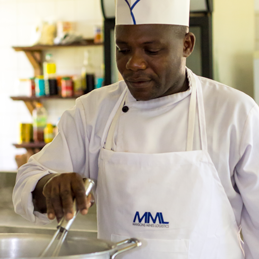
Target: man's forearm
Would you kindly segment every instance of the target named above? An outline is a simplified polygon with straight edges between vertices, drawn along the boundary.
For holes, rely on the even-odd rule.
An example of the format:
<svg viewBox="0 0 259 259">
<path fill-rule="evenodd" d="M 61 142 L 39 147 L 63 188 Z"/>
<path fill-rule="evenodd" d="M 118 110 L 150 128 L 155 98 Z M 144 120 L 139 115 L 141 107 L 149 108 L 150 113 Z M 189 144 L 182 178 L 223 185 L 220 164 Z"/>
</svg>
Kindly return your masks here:
<svg viewBox="0 0 259 259">
<path fill-rule="evenodd" d="M 53 174 L 49 174 L 47 175 L 46 175 L 39 180 L 33 192 L 32 193 L 34 207 L 34 211 L 37 211 L 41 213 L 45 213 L 47 212 L 46 207 L 46 199 L 44 195 L 43 194 L 43 189 L 44 185 L 48 182 L 48 180 L 54 176 Z"/>
</svg>

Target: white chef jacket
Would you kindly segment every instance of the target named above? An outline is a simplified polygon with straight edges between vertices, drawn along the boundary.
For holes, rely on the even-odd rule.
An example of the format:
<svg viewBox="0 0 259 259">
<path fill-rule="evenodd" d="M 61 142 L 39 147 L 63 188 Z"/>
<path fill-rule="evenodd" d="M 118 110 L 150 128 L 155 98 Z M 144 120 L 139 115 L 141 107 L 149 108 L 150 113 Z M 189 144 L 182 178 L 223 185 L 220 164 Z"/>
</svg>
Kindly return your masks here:
<svg viewBox="0 0 259 259">
<path fill-rule="evenodd" d="M 242 226 L 242 230 L 245 242 L 246 259 L 259 259 L 259 253 L 258 245 L 259 241 L 259 109 L 256 103 L 248 96 L 237 90 L 209 79 L 199 77 L 203 93 L 207 132 L 208 142 L 208 151 L 217 170 L 223 186 L 235 214 L 237 224 Z M 31 193 L 40 178 L 49 173 L 77 172 L 83 176 L 98 180 L 98 157 L 101 147 L 101 139 L 109 116 L 113 116 L 112 111 L 116 103 L 126 86 L 124 80 L 112 85 L 95 90 L 88 94 L 78 98 L 74 108 L 65 112 L 62 116 L 58 125 L 58 134 L 52 142 L 44 147 L 41 151 L 30 158 L 29 162 L 19 169 L 13 195 L 13 200 L 16 213 L 33 222 L 40 223 L 48 223 L 47 216 L 34 211 Z M 129 107 L 128 112 L 121 114 L 117 126 L 114 139 L 113 149 L 118 152 L 157 153 L 186 151 L 187 127 L 191 88 L 191 83 L 188 91 L 146 101 L 136 101 L 128 90 L 125 105 Z M 198 122 L 196 122 L 194 150 L 200 149 Z"/>
</svg>

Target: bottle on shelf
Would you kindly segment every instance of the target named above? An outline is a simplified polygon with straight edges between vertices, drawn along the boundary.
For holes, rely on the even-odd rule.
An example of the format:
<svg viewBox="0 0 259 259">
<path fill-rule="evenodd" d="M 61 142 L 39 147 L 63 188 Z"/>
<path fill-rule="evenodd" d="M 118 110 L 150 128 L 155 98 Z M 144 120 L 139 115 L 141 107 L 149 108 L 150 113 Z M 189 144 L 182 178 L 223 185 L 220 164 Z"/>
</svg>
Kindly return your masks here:
<svg viewBox="0 0 259 259">
<path fill-rule="evenodd" d="M 61 91 L 62 93 L 61 89 L 62 91 L 61 86 L 61 82 L 63 77 L 61 76 L 57 76 L 56 79 L 57 79 L 57 83 L 58 95 L 61 96 Z"/>
<path fill-rule="evenodd" d="M 88 93 L 94 89 L 95 89 L 95 72 L 94 67 L 91 63 L 90 56 L 88 51 L 85 51 L 84 54 L 84 58 L 83 65 L 81 71 L 82 82 L 82 86 L 84 93 Z"/>
<path fill-rule="evenodd" d="M 33 97 L 35 96 L 35 77 L 30 77 L 32 78 L 29 78 L 30 92 L 30 96 Z"/>
<path fill-rule="evenodd" d="M 33 119 L 33 138 L 34 142 L 44 142 L 44 128 L 46 127 L 47 123 L 47 112 L 46 110 L 41 103 L 36 103 L 36 107 L 33 111 L 32 115 Z"/>
<path fill-rule="evenodd" d="M 44 79 L 56 78 L 56 65 L 53 59 L 53 57 L 51 53 L 47 53 L 45 57 L 45 61 L 43 63 L 43 71 Z"/>
<path fill-rule="evenodd" d="M 74 95 L 75 97 L 80 96 L 84 94 L 83 88 L 82 87 L 81 76 L 77 75 L 76 75 L 72 77 L 73 83 L 73 89 Z"/>
<path fill-rule="evenodd" d="M 28 143 L 32 142 L 33 138 L 33 127 L 31 123 L 20 123 L 19 126 L 20 124 L 20 129 L 19 140 L 18 142 L 19 144 Z"/>
<path fill-rule="evenodd" d="M 96 26 L 94 32 L 94 43 L 101 43 L 102 41 L 102 30 L 100 26 Z"/>
<path fill-rule="evenodd" d="M 53 140 L 54 136 L 54 132 L 53 125 L 51 123 L 47 123 L 47 125 L 44 129 L 44 141 L 45 143 L 49 143 Z"/>
<path fill-rule="evenodd" d="M 51 53 L 47 53 L 45 57 L 45 61 L 43 63 L 43 74 L 45 82 L 45 94 L 48 95 L 56 95 L 58 94 L 58 90 L 56 74 L 56 65 L 53 59 L 53 57 Z"/>
<path fill-rule="evenodd" d="M 44 78 L 41 74 L 40 76 L 37 76 L 35 80 L 35 94 L 37 97 L 44 96 L 45 96 L 45 83 Z"/>
<path fill-rule="evenodd" d="M 72 77 L 63 77 L 61 80 L 61 96 L 65 98 L 66 97 L 72 97 L 73 95 L 73 82 L 71 78 Z"/>
</svg>

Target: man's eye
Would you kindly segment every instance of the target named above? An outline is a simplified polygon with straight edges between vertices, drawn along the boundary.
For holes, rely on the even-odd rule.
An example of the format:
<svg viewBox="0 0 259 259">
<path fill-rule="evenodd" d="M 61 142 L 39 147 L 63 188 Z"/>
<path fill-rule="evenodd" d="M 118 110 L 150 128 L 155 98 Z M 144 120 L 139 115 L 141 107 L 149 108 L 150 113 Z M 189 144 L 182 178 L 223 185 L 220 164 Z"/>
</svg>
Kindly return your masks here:
<svg viewBox="0 0 259 259">
<path fill-rule="evenodd" d="M 145 50 L 147 54 L 155 55 L 159 53 L 160 50 L 147 50 L 149 49 Z"/>
<path fill-rule="evenodd" d="M 117 51 L 120 53 L 125 54 L 129 52 L 129 49 L 123 49 L 117 48 Z"/>
</svg>

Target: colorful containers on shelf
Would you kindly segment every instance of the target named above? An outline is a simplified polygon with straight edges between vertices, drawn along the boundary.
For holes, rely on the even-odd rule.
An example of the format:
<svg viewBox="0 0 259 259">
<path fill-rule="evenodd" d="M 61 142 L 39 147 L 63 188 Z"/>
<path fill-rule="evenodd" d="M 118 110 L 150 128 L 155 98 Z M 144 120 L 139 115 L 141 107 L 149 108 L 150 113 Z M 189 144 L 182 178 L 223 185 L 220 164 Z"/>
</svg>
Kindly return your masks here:
<svg viewBox="0 0 259 259">
<path fill-rule="evenodd" d="M 34 142 L 44 142 L 44 128 L 46 127 L 47 123 L 47 112 L 45 108 L 43 107 L 42 103 L 36 103 L 36 107 L 33 111 L 32 113 L 33 123 L 33 138 Z"/>
<path fill-rule="evenodd" d="M 64 97 L 72 97 L 73 95 L 73 82 L 71 78 L 72 77 L 63 77 L 61 80 L 61 96 Z"/>
<path fill-rule="evenodd" d="M 74 94 L 75 97 L 80 96 L 84 94 L 84 89 L 83 91 L 81 76 L 76 75 L 78 76 L 73 76 L 72 78 L 73 82 L 73 86 Z"/>
<path fill-rule="evenodd" d="M 44 96 L 45 94 L 45 84 L 44 77 L 42 76 L 37 76 L 35 80 L 35 93 L 37 97 Z"/>
<path fill-rule="evenodd" d="M 53 140 L 54 136 L 54 129 L 52 124 L 51 123 L 47 123 L 47 125 L 44 129 L 44 141 L 45 143 L 49 143 Z"/>
<path fill-rule="evenodd" d="M 34 97 L 35 95 L 35 78 L 33 77 L 31 78 L 29 78 L 30 92 L 30 96 Z"/>
<path fill-rule="evenodd" d="M 53 78 L 54 79 L 45 79 L 45 93 L 47 96 L 58 95 L 58 88 L 57 79 Z"/>
<path fill-rule="evenodd" d="M 86 74 L 84 80 L 86 84 L 84 89 L 81 76 L 75 75 L 77 76 L 66 76 L 64 77 L 58 76 L 55 78 L 48 79 L 44 78 L 45 77 L 41 75 L 34 78 L 30 78 L 31 96 L 35 96 L 37 97 L 58 95 L 64 97 L 73 97 L 73 96 L 77 97 L 83 94 L 89 93 L 91 91 L 95 89 L 103 86 L 103 77 L 99 77 L 95 78 L 95 74 Z"/>
<path fill-rule="evenodd" d="M 20 123 L 19 126 L 20 130 L 19 131 L 19 139 L 18 143 L 20 144 L 25 143 L 29 143 L 33 141 L 33 125 L 30 123 Z"/>
</svg>

